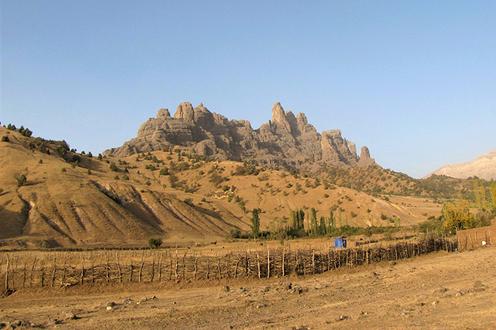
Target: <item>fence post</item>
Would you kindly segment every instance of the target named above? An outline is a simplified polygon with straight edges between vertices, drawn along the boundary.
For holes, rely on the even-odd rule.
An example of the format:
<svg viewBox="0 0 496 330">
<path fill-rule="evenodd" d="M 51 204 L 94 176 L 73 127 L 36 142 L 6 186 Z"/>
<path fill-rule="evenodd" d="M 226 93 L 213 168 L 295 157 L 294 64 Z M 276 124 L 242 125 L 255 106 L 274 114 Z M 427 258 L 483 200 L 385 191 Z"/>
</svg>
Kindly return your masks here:
<svg viewBox="0 0 496 330">
<path fill-rule="evenodd" d="M 312 248 L 312 274 L 315 274 L 316 269 L 315 265 L 316 267 L 315 262 L 315 252 Z"/>
<path fill-rule="evenodd" d="M 176 248 L 175 259 L 175 266 L 174 271 L 176 281 L 178 278 L 178 252 Z"/>
<path fill-rule="evenodd" d="M 34 284 L 33 285 L 34 273 L 35 267 L 37 260 L 36 256 L 33 261 L 32 268 L 31 266 L 30 279 L 30 286 L 31 288 Z"/>
<path fill-rule="evenodd" d="M 249 263 L 248 250 L 245 250 L 245 276 L 248 277 L 249 277 L 250 271 L 249 267 Z"/>
<path fill-rule="evenodd" d="M 267 278 L 271 277 L 270 276 L 270 254 L 268 246 L 267 247 Z"/>
<path fill-rule="evenodd" d="M 142 273 L 144 265 L 144 250 L 142 253 L 140 267 L 138 277 L 138 282 L 141 283 L 142 281 Z"/>
<path fill-rule="evenodd" d="M 163 254 L 161 253 L 159 255 L 158 266 L 159 276 L 159 280 L 158 278 L 159 284 L 162 280 L 162 260 Z"/>
<path fill-rule="evenodd" d="M 256 255 L 257 259 L 258 277 L 260 279 L 261 277 L 261 272 L 260 265 L 259 254 L 257 251 Z"/>
<path fill-rule="evenodd" d="M 106 281 L 107 283 L 110 282 L 110 270 L 111 268 L 110 269 L 109 255 L 107 251 L 106 256 Z"/>
<path fill-rule="evenodd" d="M 66 278 L 66 265 L 67 261 L 65 257 L 64 259 L 63 270 L 61 282 L 61 285 L 64 286 Z"/>
<path fill-rule="evenodd" d="M 45 285 L 45 269 L 44 265 L 41 269 L 41 287 L 44 287 Z"/>
<path fill-rule="evenodd" d="M 54 256 L 53 267 L 52 273 L 50 286 L 53 287 L 54 287 L 55 282 L 56 270 L 56 259 Z"/>
<path fill-rule="evenodd" d="M 186 266 L 185 259 L 188 251 L 186 249 L 186 251 L 183 256 L 182 259 L 182 279 L 185 280 L 186 278 Z"/>
<path fill-rule="evenodd" d="M 5 281 L 4 287 L 6 292 L 9 288 L 9 274 L 10 260 L 8 254 L 6 257 L 7 261 L 6 264 Z"/>
<path fill-rule="evenodd" d="M 221 270 L 221 264 L 220 257 L 217 257 L 217 261 L 218 275 L 218 276 L 219 281 L 222 277 Z"/>
<path fill-rule="evenodd" d="M 285 249 L 283 246 L 282 257 L 282 275 L 284 278 L 285 274 Z"/>
<path fill-rule="evenodd" d="M 210 277 L 210 258 L 211 257 L 207 256 L 207 267 L 206 278 L 209 279 Z"/>
<path fill-rule="evenodd" d="M 27 270 L 27 266 L 26 262 L 24 262 L 23 269 L 23 278 L 22 287 L 25 288 L 26 284 Z"/>
<path fill-rule="evenodd" d="M 194 280 L 198 279 L 197 278 L 197 263 L 198 259 L 195 251 L 194 260 Z"/>
</svg>

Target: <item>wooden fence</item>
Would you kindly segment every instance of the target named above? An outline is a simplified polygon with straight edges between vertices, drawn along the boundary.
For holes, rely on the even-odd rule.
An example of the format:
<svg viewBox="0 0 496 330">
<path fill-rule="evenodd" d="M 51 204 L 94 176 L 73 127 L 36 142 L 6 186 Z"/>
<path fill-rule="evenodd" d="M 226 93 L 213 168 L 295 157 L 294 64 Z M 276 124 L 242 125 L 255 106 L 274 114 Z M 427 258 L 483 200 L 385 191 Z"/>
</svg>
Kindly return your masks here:
<svg viewBox="0 0 496 330">
<path fill-rule="evenodd" d="M 466 250 L 470 250 L 490 245 L 496 244 L 496 226 L 492 226 L 482 227 L 457 231 L 457 238 L 458 246 L 460 251 Z"/>
<path fill-rule="evenodd" d="M 131 258 L 123 262 L 118 252 L 104 252 L 104 257 L 96 261 L 97 258 L 83 259 L 80 264 L 61 260 L 60 255 L 65 252 L 58 252 L 58 257 L 29 260 L 6 254 L 4 258 L 2 276 L 5 289 L 15 289 L 33 287 L 59 287 L 98 283 L 103 284 L 108 283 L 153 282 L 233 279 L 242 278 L 267 278 L 294 275 L 305 275 L 316 274 L 340 268 L 409 258 L 441 250 L 456 251 L 456 241 L 441 238 L 414 242 L 404 242 L 389 246 L 322 251 L 308 250 L 291 250 L 285 248 L 238 252 L 217 256 L 204 256 L 189 252 L 179 253 L 173 250 L 142 252 L 141 258 Z"/>
</svg>

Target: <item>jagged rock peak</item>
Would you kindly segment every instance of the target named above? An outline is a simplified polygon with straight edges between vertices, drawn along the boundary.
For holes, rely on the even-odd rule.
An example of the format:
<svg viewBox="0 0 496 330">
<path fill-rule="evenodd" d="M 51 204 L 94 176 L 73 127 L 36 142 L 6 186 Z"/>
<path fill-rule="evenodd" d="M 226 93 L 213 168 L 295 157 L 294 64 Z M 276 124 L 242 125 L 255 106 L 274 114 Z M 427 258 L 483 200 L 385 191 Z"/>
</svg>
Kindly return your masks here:
<svg viewBox="0 0 496 330">
<path fill-rule="evenodd" d="M 157 113 L 157 118 L 164 119 L 171 118 L 169 110 L 166 108 L 161 108 Z"/>
<path fill-rule="evenodd" d="M 273 107 L 272 110 L 272 118 L 271 122 L 278 128 L 281 128 L 289 132 L 291 132 L 291 126 L 288 120 L 287 115 L 284 110 L 282 106 L 278 101 Z"/>
<path fill-rule="evenodd" d="M 371 158 L 369 149 L 365 146 L 364 145 L 361 149 L 359 160 L 359 165 L 362 166 L 367 166 L 375 164 L 375 160 L 372 158 Z"/>
<path fill-rule="evenodd" d="M 187 122 L 193 122 L 194 120 L 194 112 L 192 104 L 189 102 L 182 102 L 177 108 L 175 114 L 174 113 L 174 118 L 178 119 L 182 119 Z"/>
<path fill-rule="evenodd" d="M 327 130 L 322 132 L 323 137 L 324 136 L 327 136 L 329 138 L 341 138 L 342 136 L 341 130 L 337 129 L 333 129 L 335 130 Z"/>
<path fill-rule="evenodd" d="M 308 124 L 308 120 L 305 114 L 303 113 L 298 113 L 297 116 L 297 121 L 299 125 L 306 125 Z"/>
<path fill-rule="evenodd" d="M 203 105 L 205 104 L 201 103 L 193 109 L 196 111 L 203 112 L 211 112 Z"/>
<path fill-rule="evenodd" d="M 126 156 L 137 153 L 168 149 L 175 146 L 192 150 L 198 154 L 213 159 L 227 159 L 240 161 L 251 160 L 255 161 L 266 166 L 281 167 L 292 169 L 303 169 L 307 171 L 319 171 L 323 165 L 340 166 L 349 166 L 368 165 L 374 163 L 368 150 L 363 148 L 359 158 L 355 144 L 349 141 L 343 137 L 340 130 L 325 131 L 320 134 L 308 121 L 304 113 L 299 113 L 296 117 L 292 111 L 285 111 L 280 103 L 275 103 L 272 109 L 272 119 L 267 123 L 262 125 L 257 129 L 253 129 L 248 121 L 240 120 L 231 120 L 215 112 L 210 112 L 202 103 L 194 107 L 188 102 L 183 102 L 178 106 L 173 118 L 165 107 L 159 110 L 156 118 L 152 118 L 141 125 L 136 137 L 126 142 L 121 147 L 108 150 L 104 153 L 120 156 Z"/>
</svg>

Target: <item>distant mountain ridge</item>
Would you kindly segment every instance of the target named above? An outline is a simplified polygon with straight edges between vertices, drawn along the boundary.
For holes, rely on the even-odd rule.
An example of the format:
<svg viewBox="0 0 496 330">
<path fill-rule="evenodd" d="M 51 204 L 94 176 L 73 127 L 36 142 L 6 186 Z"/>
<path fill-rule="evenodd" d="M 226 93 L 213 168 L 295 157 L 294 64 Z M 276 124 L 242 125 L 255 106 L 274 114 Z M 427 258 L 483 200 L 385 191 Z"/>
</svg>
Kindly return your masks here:
<svg viewBox="0 0 496 330">
<path fill-rule="evenodd" d="M 496 180 L 496 150 L 495 150 L 479 157 L 472 161 L 464 163 L 454 164 L 444 166 L 434 172 L 433 174 L 440 175 L 444 175 L 456 178 L 463 179 L 476 176 L 483 179 L 489 180 L 493 179 Z"/>
<path fill-rule="evenodd" d="M 107 150 L 104 154 L 122 157 L 138 153 L 170 149 L 176 146 L 185 147 L 199 155 L 213 159 L 242 161 L 253 160 L 260 164 L 275 167 L 280 166 L 289 169 L 303 169 L 312 171 L 320 169 L 324 165 L 347 166 L 366 166 L 375 164 L 367 147 L 362 147 L 359 155 L 357 154 L 356 145 L 343 137 L 340 130 L 330 130 L 320 133 L 309 123 L 305 114 L 300 113 L 295 116 L 292 112 L 284 110 L 280 103 L 273 105 L 271 121 L 254 130 L 248 120 L 230 120 L 219 114 L 211 112 L 202 104 L 194 107 L 188 102 L 179 104 L 173 118 L 170 114 L 168 109 L 160 109 L 155 118 L 151 118 L 141 125 L 136 138 L 126 142 L 120 147 Z"/>
</svg>

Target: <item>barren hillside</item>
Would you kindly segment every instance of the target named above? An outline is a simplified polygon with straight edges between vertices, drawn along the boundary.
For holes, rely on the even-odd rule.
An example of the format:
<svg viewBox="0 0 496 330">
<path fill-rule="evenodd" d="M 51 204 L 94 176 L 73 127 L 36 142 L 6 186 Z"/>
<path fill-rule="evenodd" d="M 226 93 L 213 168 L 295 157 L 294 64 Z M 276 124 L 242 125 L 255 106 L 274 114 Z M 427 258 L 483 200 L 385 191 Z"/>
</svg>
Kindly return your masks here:
<svg viewBox="0 0 496 330">
<path fill-rule="evenodd" d="M 326 216 L 333 210 L 338 225 L 370 226 L 390 226 L 399 220 L 401 225 L 415 224 L 439 213 L 439 205 L 425 198 L 406 197 L 388 200 L 351 189 L 340 187 L 326 181 L 292 174 L 281 170 L 264 169 L 233 161 L 209 161 L 180 149 L 132 155 L 122 158 L 108 156 L 100 159 L 71 151 L 65 143 L 23 136 L 17 132 L 0 128 L 0 136 L 7 136 L 9 140 L 0 142 L 0 239 L 6 244 L 38 246 L 142 245 L 151 237 L 162 237 L 166 242 L 205 241 L 227 238 L 232 229 L 249 230 L 250 217 L 249 210 L 259 207 L 262 211 L 261 219 L 262 229 L 276 229 L 286 225 L 291 210 L 317 208 L 319 216 Z M 28 181 L 19 186 L 16 178 L 24 174 Z"/>
<path fill-rule="evenodd" d="M 450 177 L 463 179 L 476 176 L 482 179 L 491 180 L 491 179 L 496 180 L 496 150 L 487 154 L 483 155 L 472 161 L 464 163 L 458 164 L 447 165 L 441 168 L 434 172 L 433 174 L 450 176 Z"/>
</svg>

